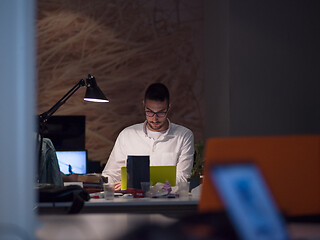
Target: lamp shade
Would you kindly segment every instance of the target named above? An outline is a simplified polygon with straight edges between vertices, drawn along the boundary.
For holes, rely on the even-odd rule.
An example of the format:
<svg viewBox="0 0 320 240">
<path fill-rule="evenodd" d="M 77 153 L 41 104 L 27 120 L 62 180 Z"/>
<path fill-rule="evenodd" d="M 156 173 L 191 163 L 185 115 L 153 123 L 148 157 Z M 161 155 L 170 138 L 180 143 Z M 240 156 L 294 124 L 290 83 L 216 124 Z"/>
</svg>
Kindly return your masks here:
<svg viewBox="0 0 320 240">
<path fill-rule="evenodd" d="M 89 75 L 86 81 L 86 86 L 87 88 L 84 99 L 85 101 L 98 102 L 109 102 L 109 101 L 97 85 L 95 78 L 91 75 Z"/>
</svg>

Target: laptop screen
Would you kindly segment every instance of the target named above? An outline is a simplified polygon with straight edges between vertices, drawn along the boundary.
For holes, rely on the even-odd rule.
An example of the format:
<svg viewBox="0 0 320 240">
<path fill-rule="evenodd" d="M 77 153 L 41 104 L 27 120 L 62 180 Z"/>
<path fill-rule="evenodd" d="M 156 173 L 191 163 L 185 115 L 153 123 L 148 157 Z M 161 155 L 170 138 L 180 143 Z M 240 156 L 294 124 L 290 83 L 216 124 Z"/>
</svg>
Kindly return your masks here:
<svg viewBox="0 0 320 240">
<path fill-rule="evenodd" d="M 64 173 L 65 174 L 86 174 L 87 172 L 87 152 L 86 150 L 82 150 L 80 151 L 56 151 L 57 156 L 60 169 L 60 171 Z"/>
<path fill-rule="evenodd" d="M 211 178 L 226 208 L 227 213 L 240 238 L 244 240 L 261 240 L 278 239 L 276 240 L 288 239 L 287 231 L 286 231 L 283 219 L 279 213 L 261 173 L 256 165 L 243 163 L 244 164 L 228 164 L 214 165 L 211 169 Z"/>
<path fill-rule="evenodd" d="M 171 185 L 172 186 L 176 186 L 176 166 L 150 166 L 150 180 L 154 186 L 157 182 L 165 183 L 167 180 Z M 121 190 L 123 190 L 127 189 L 127 168 L 125 167 L 121 167 Z"/>
</svg>

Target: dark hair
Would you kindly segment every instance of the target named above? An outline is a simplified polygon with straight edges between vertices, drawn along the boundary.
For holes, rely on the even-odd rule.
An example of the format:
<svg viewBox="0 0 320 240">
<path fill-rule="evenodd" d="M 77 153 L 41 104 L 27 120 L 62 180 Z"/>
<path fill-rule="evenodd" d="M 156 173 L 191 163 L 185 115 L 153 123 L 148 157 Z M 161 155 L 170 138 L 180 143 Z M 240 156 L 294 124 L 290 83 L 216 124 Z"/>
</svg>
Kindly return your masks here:
<svg viewBox="0 0 320 240">
<path fill-rule="evenodd" d="M 167 100 L 168 104 L 170 103 L 170 97 L 168 88 L 163 84 L 161 83 L 152 83 L 147 89 L 145 93 L 145 97 L 144 100 L 148 99 L 151 100 L 159 101 L 163 101 Z"/>
</svg>

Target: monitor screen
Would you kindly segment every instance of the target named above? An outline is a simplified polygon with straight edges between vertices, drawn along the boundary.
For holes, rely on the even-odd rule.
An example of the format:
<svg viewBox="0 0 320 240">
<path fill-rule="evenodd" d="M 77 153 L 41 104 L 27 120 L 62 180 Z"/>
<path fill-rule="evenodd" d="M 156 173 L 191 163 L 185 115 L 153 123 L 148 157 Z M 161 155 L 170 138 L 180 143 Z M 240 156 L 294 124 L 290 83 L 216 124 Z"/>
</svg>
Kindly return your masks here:
<svg viewBox="0 0 320 240">
<path fill-rule="evenodd" d="M 56 151 L 57 156 L 60 169 L 60 171 L 64 173 L 65 174 L 86 174 L 87 172 L 87 151 L 85 150 L 80 150 L 78 151 Z"/>
</svg>

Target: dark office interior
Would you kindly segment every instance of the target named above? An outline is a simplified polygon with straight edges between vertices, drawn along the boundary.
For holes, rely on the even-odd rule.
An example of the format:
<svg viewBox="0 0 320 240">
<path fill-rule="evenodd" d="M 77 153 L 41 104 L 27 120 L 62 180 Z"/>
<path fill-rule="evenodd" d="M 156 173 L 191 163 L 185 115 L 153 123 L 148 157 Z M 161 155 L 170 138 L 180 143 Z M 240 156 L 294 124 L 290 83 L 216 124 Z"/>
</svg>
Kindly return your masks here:
<svg viewBox="0 0 320 240">
<path fill-rule="evenodd" d="M 85 79 L 90 74 L 94 75 L 101 89 L 111 102 L 105 103 L 90 103 L 83 100 L 85 90 L 81 88 L 57 110 L 47 124 L 44 136 L 51 139 L 57 150 L 87 150 L 89 172 L 96 173 L 102 171 L 118 135 L 122 129 L 132 124 L 144 121 L 142 101 L 146 86 L 153 82 L 161 82 L 167 85 L 172 95 L 172 109 L 169 115 L 170 121 L 186 126 L 193 131 L 196 143 L 204 147 L 205 177 L 212 162 L 252 161 L 260 166 L 287 226 L 288 233 L 295 237 L 316 239 L 320 237 L 319 228 L 320 202 L 320 93 L 320 45 L 320 2 L 316 0 L 281 0 L 277 1 L 235 0 L 132 0 L 88 1 L 78 0 L 58 1 L 52 0 L 12 1 L 6 0 L 0 3 L 0 28 L 5 35 L 0 39 L 0 45 L 5 46 L 0 50 L 2 79 L 0 109 L 3 114 L 0 118 L 1 131 L 0 160 L 2 164 L 0 187 L 6 197 L 15 194 L 14 199 L 0 199 L 0 234 L 4 228 L 7 234 L 15 236 L 19 239 L 32 239 L 36 236 L 40 239 L 64 239 L 67 227 L 73 235 L 73 239 L 91 236 L 95 239 L 126 239 L 163 237 L 175 239 L 211 239 L 214 235 L 218 239 L 236 239 L 233 226 L 221 211 L 220 201 L 208 182 L 204 183 L 198 204 L 200 211 L 184 218 L 172 217 L 171 213 L 178 211 L 179 206 L 170 208 L 170 214 L 162 214 L 160 218 L 145 214 L 141 217 L 123 212 L 103 213 L 58 214 L 38 215 L 35 205 L 37 197 L 34 190 L 37 172 L 36 144 L 33 137 L 39 122 L 33 117 L 48 110 L 81 79 Z M 106 234 L 105 224 L 119 233 L 123 223 L 123 234 Z M 214 214 L 207 214 L 208 209 L 214 209 Z M 44 225 L 43 230 L 37 225 L 38 221 Z M 295 191 L 298 197 L 290 201 Z M 73 221 L 79 229 L 72 228 Z"/>
</svg>

